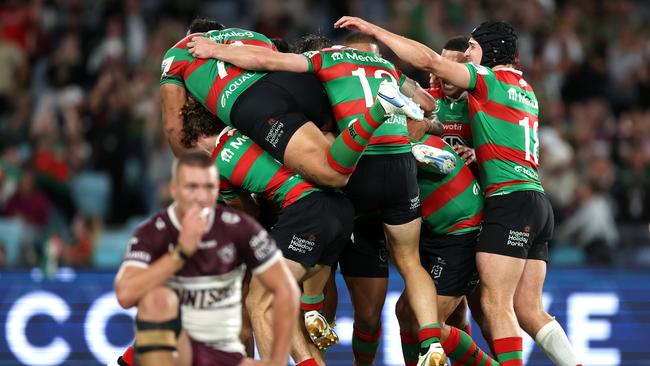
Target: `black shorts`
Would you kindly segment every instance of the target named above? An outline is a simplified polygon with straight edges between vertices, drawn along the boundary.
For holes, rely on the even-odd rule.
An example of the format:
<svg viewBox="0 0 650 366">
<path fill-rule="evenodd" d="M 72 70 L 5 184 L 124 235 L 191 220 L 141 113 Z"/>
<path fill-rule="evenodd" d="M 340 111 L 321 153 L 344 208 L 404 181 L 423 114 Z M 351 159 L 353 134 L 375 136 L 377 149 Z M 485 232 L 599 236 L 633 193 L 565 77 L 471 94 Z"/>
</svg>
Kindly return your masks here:
<svg viewBox="0 0 650 366">
<path fill-rule="evenodd" d="M 422 265 L 429 273 L 436 285 L 438 295 L 447 296 L 461 296 L 471 294 L 476 288 L 479 282 L 479 278 L 475 262 L 475 252 L 478 230 L 456 235 L 435 236 L 423 225 L 420 240 L 420 256 Z"/>
<path fill-rule="evenodd" d="M 231 111 L 231 123 L 244 134 L 249 137 L 278 161 L 283 162 L 287 144 L 295 132 L 310 120 L 318 126 L 332 123 L 333 117 L 328 98 L 320 80 L 312 74 L 284 72 L 271 72 L 250 87 L 238 97 Z"/>
<path fill-rule="evenodd" d="M 353 206 L 343 194 L 335 192 L 314 192 L 283 209 L 279 214 L 277 223 L 272 227 L 270 233 L 283 253 L 284 257 L 308 267 L 320 264 L 332 266 L 336 261 L 344 247 L 348 242 L 353 229 Z"/>
<path fill-rule="evenodd" d="M 551 205 L 545 194 L 535 191 L 519 191 L 507 194 L 489 197 L 485 199 L 483 220 L 476 251 L 492 253 L 524 259 L 534 259 L 548 261 L 548 242 L 552 237 L 554 225 L 554 217 Z"/>
<path fill-rule="evenodd" d="M 365 155 L 361 158 L 345 189 L 347 195 L 355 206 L 357 216 L 376 211 L 380 212 L 382 222 L 391 225 L 399 225 L 408 223 L 420 217 L 420 208 L 419 191 L 417 183 L 417 168 L 415 160 L 411 153 L 403 154 Z"/>
<path fill-rule="evenodd" d="M 345 247 L 339 258 L 339 265 L 343 276 L 352 277 L 389 278 L 389 253 L 387 248 L 381 220 L 378 216 L 357 218 L 354 223 L 354 229 L 351 242 Z"/>
</svg>

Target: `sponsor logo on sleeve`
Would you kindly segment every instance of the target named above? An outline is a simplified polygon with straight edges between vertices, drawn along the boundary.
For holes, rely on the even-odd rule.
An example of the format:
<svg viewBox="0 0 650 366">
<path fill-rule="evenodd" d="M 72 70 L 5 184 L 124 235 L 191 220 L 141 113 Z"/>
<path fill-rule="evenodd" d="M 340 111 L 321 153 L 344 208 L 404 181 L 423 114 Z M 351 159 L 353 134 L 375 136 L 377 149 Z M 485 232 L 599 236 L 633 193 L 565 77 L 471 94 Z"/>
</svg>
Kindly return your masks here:
<svg viewBox="0 0 650 366">
<path fill-rule="evenodd" d="M 240 216 L 238 214 L 230 212 L 223 212 L 221 216 L 221 220 L 225 223 L 228 224 L 236 224 L 240 222 L 241 220 Z"/>
</svg>

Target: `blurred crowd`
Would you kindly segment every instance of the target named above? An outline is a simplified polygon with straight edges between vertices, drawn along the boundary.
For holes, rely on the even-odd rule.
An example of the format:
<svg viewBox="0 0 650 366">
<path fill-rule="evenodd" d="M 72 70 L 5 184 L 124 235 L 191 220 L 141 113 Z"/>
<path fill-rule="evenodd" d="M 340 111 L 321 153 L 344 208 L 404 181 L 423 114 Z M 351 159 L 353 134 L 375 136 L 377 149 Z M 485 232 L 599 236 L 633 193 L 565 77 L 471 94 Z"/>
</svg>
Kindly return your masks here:
<svg viewBox="0 0 650 366">
<path fill-rule="evenodd" d="M 97 247 L 110 244 L 103 240 L 111 230 L 130 230 L 134 222 L 170 202 L 166 188 L 172 157 L 162 131 L 158 84 L 162 54 L 183 36 L 193 16 L 211 17 L 229 26 L 243 27 L 290 41 L 309 31 L 339 38 L 342 34 L 331 26 L 338 17 L 349 14 L 360 16 L 439 50 L 448 37 L 468 33 L 485 18 L 511 21 L 519 35 L 519 64 L 540 99 L 541 178 L 555 209 L 557 228 L 552 260 L 560 264 L 650 265 L 650 26 L 650 2 L 626 0 L 349 0 L 326 1 L 304 0 L 116 0 L 0 0 L 0 209 L 0 262 L 8 267 L 59 264 L 89 268 L 98 262 Z M 426 84 L 429 77 L 402 64 L 404 72 Z"/>
</svg>

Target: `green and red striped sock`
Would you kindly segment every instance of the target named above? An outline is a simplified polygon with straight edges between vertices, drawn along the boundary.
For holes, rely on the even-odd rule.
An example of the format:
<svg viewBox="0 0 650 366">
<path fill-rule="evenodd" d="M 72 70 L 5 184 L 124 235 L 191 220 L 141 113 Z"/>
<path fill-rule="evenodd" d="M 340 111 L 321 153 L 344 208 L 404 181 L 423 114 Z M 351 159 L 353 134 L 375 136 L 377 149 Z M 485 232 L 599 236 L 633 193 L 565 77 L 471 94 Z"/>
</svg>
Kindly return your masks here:
<svg viewBox="0 0 650 366">
<path fill-rule="evenodd" d="M 501 366 L 523 366 L 522 345 L 522 337 L 506 337 L 508 338 L 494 339 L 493 342 L 493 347 L 498 361 Z"/>
<path fill-rule="evenodd" d="M 486 366 L 494 366 L 499 364 L 487 355 L 483 350 L 479 348 L 470 336 L 466 333 L 454 327 L 450 327 L 450 333 L 442 345 L 444 350 L 448 357 L 454 361 L 451 365 L 467 365 L 471 366 L 475 365 Z"/>
<path fill-rule="evenodd" d="M 418 333 L 418 337 L 420 344 L 420 353 L 424 354 L 427 352 L 431 344 L 438 342 L 440 342 L 441 334 L 441 326 L 437 323 L 432 323 L 432 324 L 421 326 Z"/>
<path fill-rule="evenodd" d="M 461 328 L 460 329 L 464 332 L 471 337 L 472 333 L 471 332 L 471 326 L 469 322 L 466 325 Z M 451 366 L 459 366 L 463 365 L 463 363 L 455 361 L 452 361 Z M 443 346 L 444 348 L 444 343 Z"/>
<path fill-rule="evenodd" d="M 355 167 L 363 152 L 367 146 L 372 135 L 381 125 L 386 119 L 386 115 L 384 110 L 379 101 L 376 99 L 372 106 L 368 108 L 362 117 L 356 120 L 346 129 L 341 131 L 340 135 L 336 137 L 328 153 L 327 158 L 329 165 L 335 170 L 342 174 L 351 174 Z"/>
<path fill-rule="evenodd" d="M 353 331 L 352 346 L 354 357 L 354 366 L 370 366 L 374 361 L 382 332 L 381 323 L 379 327 L 372 335 L 365 334 L 355 327 Z"/>
<path fill-rule="evenodd" d="M 324 300 L 325 298 L 323 293 L 316 295 L 308 295 L 302 294 L 300 298 L 300 304 L 301 310 L 305 312 L 314 310 L 320 312 L 324 306 Z"/>
<path fill-rule="evenodd" d="M 417 366 L 418 359 L 419 355 L 419 343 L 418 338 L 413 335 L 409 332 L 404 330 L 400 330 L 400 335 L 403 355 L 405 363 L 405 366 Z"/>
</svg>

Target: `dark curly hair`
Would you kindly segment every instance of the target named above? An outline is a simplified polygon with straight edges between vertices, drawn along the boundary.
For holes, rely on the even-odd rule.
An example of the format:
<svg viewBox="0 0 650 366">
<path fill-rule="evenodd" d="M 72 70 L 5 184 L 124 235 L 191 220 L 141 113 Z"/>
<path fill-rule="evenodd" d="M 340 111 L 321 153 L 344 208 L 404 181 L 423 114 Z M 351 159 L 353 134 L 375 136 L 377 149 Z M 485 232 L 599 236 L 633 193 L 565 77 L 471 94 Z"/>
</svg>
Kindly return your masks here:
<svg viewBox="0 0 650 366">
<path fill-rule="evenodd" d="M 294 53 L 302 53 L 310 51 L 318 51 L 322 49 L 332 47 L 334 43 L 329 39 L 321 35 L 308 34 L 296 40 L 292 45 L 291 50 Z"/>
<path fill-rule="evenodd" d="M 188 94 L 184 105 L 181 110 L 183 122 L 181 133 L 181 142 L 184 147 L 189 148 L 195 147 L 198 140 L 203 137 L 208 136 L 216 136 L 226 126 L 218 117 L 214 115 L 198 102 L 195 98 Z"/>
</svg>

